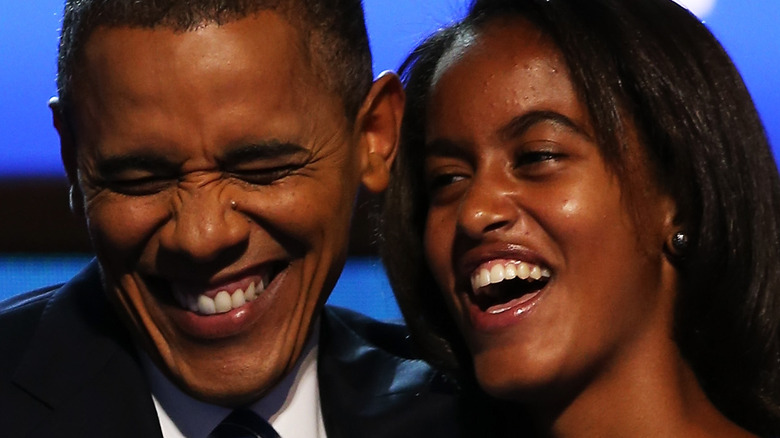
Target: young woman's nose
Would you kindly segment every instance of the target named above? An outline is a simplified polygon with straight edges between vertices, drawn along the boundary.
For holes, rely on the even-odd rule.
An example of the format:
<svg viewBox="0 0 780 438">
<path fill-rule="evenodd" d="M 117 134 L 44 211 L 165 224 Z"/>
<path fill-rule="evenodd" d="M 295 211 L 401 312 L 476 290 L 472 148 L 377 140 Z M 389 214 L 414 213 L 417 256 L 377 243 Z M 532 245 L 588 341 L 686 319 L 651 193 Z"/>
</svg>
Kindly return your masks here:
<svg viewBox="0 0 780 438">
<path fill-rule="evenodd" d="M 500 177 L 479 174 L 474 176 L 474 180 L 462 200 L 458 210 L 458 226 L 459 230 L 472 238 L 477 239 L 488 233 L 504 229 L 513 225 L 518 217 L 519 209 L 512 199 L 512 193 Z"/>
</svg>

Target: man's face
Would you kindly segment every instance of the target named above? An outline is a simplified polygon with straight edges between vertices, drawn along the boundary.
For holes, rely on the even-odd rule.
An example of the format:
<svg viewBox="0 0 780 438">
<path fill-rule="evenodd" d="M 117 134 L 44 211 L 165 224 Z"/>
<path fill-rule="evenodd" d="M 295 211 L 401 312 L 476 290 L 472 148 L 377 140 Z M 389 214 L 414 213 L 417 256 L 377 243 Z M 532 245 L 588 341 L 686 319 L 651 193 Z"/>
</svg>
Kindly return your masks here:
<svg viewBox="0 0 780 438">
<path fill-rule="evenodd" d="M 193 395 L 216 403 L 237 405 L 257 398 L 293 367 L 318 312 L 341 271 L 345 257 L 352 205 L 365 164 L 360 154 L 360 137 L 345 116 L 342 100 L 314 74 L 297 30 L 275 13 L 267 12 L 220 26 L 211 23 L 186 33 L 163 29 L 99 28 L 87 41 L 81 72 L 74 82 L 74 147 L 63 147 L 65 161 L 76 159 L 69 173 L 77 185 L 92 242 L 100 262 L 109 295 L 120 307 L 146 350 L 169 375 Z"/>
</svg>

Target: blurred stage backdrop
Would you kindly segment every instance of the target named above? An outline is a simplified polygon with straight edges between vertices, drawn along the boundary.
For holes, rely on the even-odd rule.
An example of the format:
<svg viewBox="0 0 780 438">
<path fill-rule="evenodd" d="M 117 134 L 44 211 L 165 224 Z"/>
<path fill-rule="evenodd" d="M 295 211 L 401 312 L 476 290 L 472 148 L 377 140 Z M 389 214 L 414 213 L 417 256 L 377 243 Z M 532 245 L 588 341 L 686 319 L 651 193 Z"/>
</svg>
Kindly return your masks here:
<svg viewBox="0 0 780 438">
<path fill-rule="evenodd" d="M 69 214 L 67 203 L 67 189 L 59 157 L 59 146 L 47 106 L 48 99 L 55 94 L 56 47 L 63 0 L 0 1 L 0 177 L 0 299 L 28 290 L 64 281 L 77 272 L 90 258 L 88 241 L 80 223 Z M 775 25 L 780 19 L 780 0 L 679 0 L 682 4 L 698 15 L 722 42 L 742 73 L 757 105 L 776 151 L 780 143 L 780 28 Z M 366 15 L 373 52 L 375 73 L 396 68 L 411 48 L 427 34 L 462 14 L 466 0 L 364 0 Z M 379 318 L 398 318 L 399 314 L 374 247 L 373 226 L 367 213 L 372 200 L 360 199 L 354 225 L 350 258 L 345 271 L 330 300 L 334 304 L 353 308 Z"/>
</svg>

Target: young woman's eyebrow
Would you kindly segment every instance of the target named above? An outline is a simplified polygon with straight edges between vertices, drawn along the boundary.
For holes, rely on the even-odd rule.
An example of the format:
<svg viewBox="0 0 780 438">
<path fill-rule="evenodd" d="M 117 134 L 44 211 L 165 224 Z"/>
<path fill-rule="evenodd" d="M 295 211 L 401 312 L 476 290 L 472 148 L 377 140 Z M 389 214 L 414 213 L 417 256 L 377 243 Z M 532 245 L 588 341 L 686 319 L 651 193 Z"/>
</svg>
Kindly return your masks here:
<svg viewBox="0 0 780 438">
<path fill-rule="evenodd" d="M 544 122 L 549 122 L 556 125 L 561 126 L 589 139 L 592 137 L 574 121 L 570 118 L 557 112 L 551 111 L 532 111 L 515 117 L 498 130 L 499 137 L 504 141 L 508 141 L 521 136 L 534 125 Z"/>
</svg>

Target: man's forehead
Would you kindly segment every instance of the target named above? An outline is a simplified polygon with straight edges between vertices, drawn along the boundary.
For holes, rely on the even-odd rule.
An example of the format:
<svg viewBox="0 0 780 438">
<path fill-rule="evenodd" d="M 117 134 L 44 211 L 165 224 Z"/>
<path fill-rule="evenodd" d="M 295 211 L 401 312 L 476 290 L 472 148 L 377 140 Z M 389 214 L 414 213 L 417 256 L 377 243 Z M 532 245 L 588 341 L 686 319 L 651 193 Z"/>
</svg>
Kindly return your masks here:
<svg viewBox="0 0 780 438">
<path fill-rule="evenodd" d="M 343 113 L 342 97 L 327 87 L 318 86 L 318 78 L 308 62 L 307 52 L 295 37 L 297 31 L 274 13 L 219 25 L 215 23 L 183 33 L 168 29 L 152 29 L 121 27 L 99 29 L 85 51 L 85 61 L 80 73 L 73 81 L 73 112 L 76 130 L 87 129 L 94 132 L 101 129 L 101 125 L 122 126 L 132 133 L 171 132 L 166 113 L 217 123 L 224 129 L 250 117 L 260 125 L 281 124 L 291 129 L 290 120 L 298 120 L 297 114 L 303 111 L 311 112 L 312 106 L 327 107 L 336 116 Z M 127 118 L 118 125 L 112 116 Z M 264 29 L 261 37 L 256 36 L 258 25 Z M 212 114 L 198 116 L 207 107 Z M 206 131 L 210 126 L 199 126 Z M 112 111 L 120 107 L 122 112 Z"/>
<path fill-rule="evenodd" d="M 212 76 L 214 81 L 230 76 L 242 81 L 251 81 L 256 76 L 285 76 L 274 80 L 288 80 L 296 78 L 307 78 L 311 73 L 307 50 L 301 44 L 298 31 L 279 16 L 269 12 L 223 24 L 208 23 L 201 27 L 183 32 L 164 27 L 149 28 L 127 27 L 102 27 L 97 29 L 86 44 L 78 74 L 74 76 L 74 81 L 88 88 L 112 83 L 139 86 L 145 83 L 166 88 L 179 82 L 196 81 L 202 76 Z"/>
<path fill-rule="evenodd" d="M 304 78 L 325 92 L 337 95 L 345 113 L 355 114 L 362 100 L 362 80 L 370 81 L 370 66 L 367 75 L 359 75 L 344 67 L 348 64 L 365 61 L 361 56 L 333 59 L 332 55 L 341 50 L 336 42 L 346 30 L 337 28 L 332 15 L 342 17 L 340 12 L 327 12 L 316 10 L 309 4 L 298 5 L 299 1 L 266 2 L 266 7 L 257 7 L 247 14 L 247 10 L 227 12 L 218 16 L 205 14 L 196 21 L 179 21 L 175 14 L 150 26 L 147 21 L 128 21 L 121 18 L 106 20 L 108 24 L 100 24 L 68 43 L 63 48 L 70 47 L 61 60 L 58 82 L 60 89 L 61 109 L 66 119 L 72 120 L 82 97 L 84 82 L 87 53 L 94 49 L 95 41 L 103 39 L 103 33 L 132 29 L 148 33 L 166 33 L 177 36 L 190 36 L 208 30 L 235 27 L 236 23 L 256 21 L 257 16 L 273 17 L 276 22 L 285 24 L 289 32 L 283 37 L 269 34 L 267 23 L 257 22 L 252 26 L 244 26 L 254 44 L 284 48 L 287 54 L 296 51 L 300 55 L 298 68 L 293 75 L 295 79 Z M 207 45 L 199 48 L 199 57 L 221 58 L 223 63 L 237 69 L 234 61 L 230 60 L 224 50 L 212 46 L 211 53 Z M 125 58 L 132 58 L 126 47 L 126 41 L 115 39 L 109 45 L 102 41 L 104 53 L 121 52 Z M 126 62 L 118 61 L 130 72 L 138 71 L 130 59 Z M 197 47 L 202 45 L 192 38 L 192 44 Z M 353 86 L 361 89 L 359 93 L 353 91 Z M 200 7 L 196 0 L 193 7 Z M 150 48 L 157 44 L 147 43 Z M 88 68 L 95 68 L 93 63 Z"/>
</svg>

